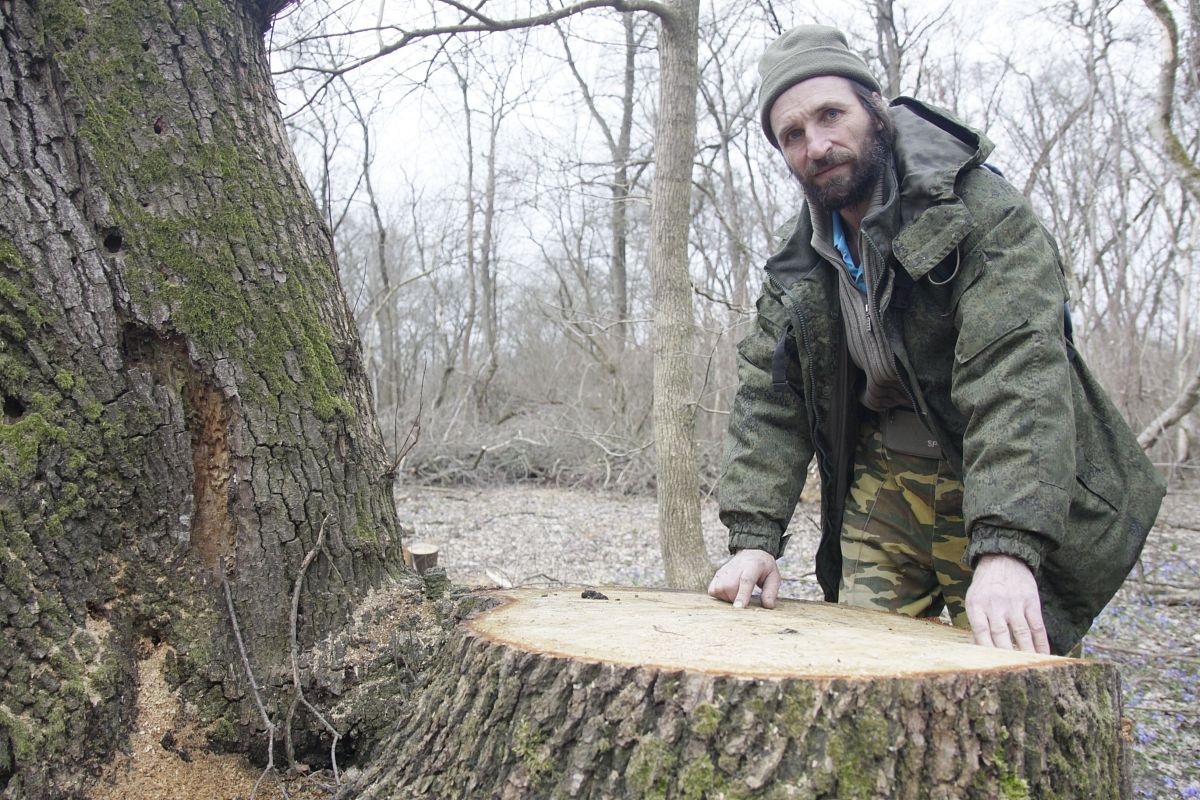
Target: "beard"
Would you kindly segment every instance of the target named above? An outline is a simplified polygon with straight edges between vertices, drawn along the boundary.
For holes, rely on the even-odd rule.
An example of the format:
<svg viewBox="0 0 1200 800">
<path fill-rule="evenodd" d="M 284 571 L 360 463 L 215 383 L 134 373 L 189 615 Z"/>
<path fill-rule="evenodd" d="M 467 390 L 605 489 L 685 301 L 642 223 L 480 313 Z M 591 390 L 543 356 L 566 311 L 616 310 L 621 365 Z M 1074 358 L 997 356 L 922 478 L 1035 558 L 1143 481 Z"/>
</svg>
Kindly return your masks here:
<svg viewBox="0 0 1200 800">
<path fill-rule="evenodd" d="M 817 205 L 827 210 L 835 211 L 856 206 L 867 200 L 873 191 L 886 165 L 891 160 L 891 149 L 878 130 L 871 129 L 858 157 L 848 150 L 838 150 L 818 161 L 809 161 L 803 174 L 794 173 L 810 203 Z M 820 172 L 841 164 L 850 164 L 851 168 L 847 175 L 830 179 L 823 185 L 816 184 L 813 179 Z"/>
</svg>

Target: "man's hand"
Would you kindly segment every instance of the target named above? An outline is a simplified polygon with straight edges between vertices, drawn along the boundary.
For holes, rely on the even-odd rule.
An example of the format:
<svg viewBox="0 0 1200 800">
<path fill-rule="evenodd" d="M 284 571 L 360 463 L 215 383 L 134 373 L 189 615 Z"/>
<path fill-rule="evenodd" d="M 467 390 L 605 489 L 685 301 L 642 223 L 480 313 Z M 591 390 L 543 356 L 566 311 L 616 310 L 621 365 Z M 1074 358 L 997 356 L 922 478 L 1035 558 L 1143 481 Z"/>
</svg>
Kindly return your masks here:
<svg viewBox="0 0 1200 800">
<path fill-rule="evenodd" d="M 738 552 L 716 572 L 708 587 L 708 593 L 715 598 L 731 602 L 735 608 L 742 608 L 748 605 L 755 587 L 762 587 L 761 601 L 764 608 L 775 608 L 781 581 L 775 558 L 765 551 L 748 549 Z"/>
<path fill-rule="evenodd" d="M 1019 650 L 1050 655 L 1049 643 L 1043 621 L 1037 584 L 1029 567 L 1022 561 L 1014 557 L 997 554 L 983 555 L 978 561 L 965 600 L 968 617 L 976 644 L 1012 650 L 1014 640 Z"/>
</svg>

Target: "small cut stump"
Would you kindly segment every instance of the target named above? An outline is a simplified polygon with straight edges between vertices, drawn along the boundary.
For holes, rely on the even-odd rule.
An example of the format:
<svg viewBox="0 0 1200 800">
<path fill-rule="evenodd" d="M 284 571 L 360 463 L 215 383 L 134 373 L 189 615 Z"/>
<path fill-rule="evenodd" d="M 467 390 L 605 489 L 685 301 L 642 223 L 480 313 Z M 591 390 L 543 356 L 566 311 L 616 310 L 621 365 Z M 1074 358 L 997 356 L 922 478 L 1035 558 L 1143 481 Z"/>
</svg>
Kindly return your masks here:
<svg viewBox="0 0 1200 800">
<path fill-rule="evenodd" d="M 604 588 L 603 598 L 585 599 L 579 589 L 505 591 L 501 604 L 458 626 L 373 764 L 354 779 L 352 795 L 365 798 L 837 798 L 958 799 L 969 798 L 1122 798 L 1129 793 L 1118 676 L 1111 664 L 978 648 L 962 630 L 900 616 L 815 602 L 780 601 L 778 609 L 739 609 L 699 594 L 658 590 Z"/>
</svg>

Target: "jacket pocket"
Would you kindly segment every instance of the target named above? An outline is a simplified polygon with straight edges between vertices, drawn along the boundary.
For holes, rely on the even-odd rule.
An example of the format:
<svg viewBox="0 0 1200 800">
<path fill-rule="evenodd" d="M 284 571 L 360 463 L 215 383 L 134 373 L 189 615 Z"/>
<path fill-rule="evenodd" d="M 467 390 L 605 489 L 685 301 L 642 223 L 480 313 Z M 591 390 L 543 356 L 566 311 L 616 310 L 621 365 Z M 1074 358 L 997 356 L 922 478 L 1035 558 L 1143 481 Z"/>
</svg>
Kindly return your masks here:
<svg viewBox="0 0 1200 800">
<path fill-rule="evenodd" d="M 1105 470 L 1102 466 L 1094 463 L 1087 452 L 1080 452 L 1077 447 L 1076 458 L 1076 479 L 1088 492 L 1101 500 L 1114 512 L 1119 510 L 1121 504 L 1122 494 L 1120 487 L 1109 470 Z"/>
<path fill-rule="evenodd" d="M 1026 317 L 1006 315 L 982 320 L 975 320 L 961 329 L 955 344 L 954 352 L 956 361 L 961 365 L 969 362 L 993 344 L 1027 323 Z"/>
</svg>

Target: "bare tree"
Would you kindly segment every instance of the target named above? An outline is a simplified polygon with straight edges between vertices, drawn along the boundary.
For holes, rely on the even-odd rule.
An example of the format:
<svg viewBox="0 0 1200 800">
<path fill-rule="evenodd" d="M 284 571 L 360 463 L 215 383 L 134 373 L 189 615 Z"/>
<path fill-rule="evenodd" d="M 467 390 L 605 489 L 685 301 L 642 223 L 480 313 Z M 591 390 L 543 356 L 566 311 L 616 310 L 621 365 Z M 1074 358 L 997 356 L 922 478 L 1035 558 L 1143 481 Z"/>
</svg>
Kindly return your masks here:
<svg viewBox="0 0 1200 800">
<path fill-rule="evenodd" d="M 608 187 L 611 195 L 609 218 L 610 247 L 609 258 L 609 286 L 613 324 L 611 329 L 612 355 L 607 366 L 614 373 L 628 339 L 627 326 L 630 312 L 628 266 L 629 210 L 633 190 L 648 163 L 645 159 L 633 160 L 632 137 L 636 107 L 636 78 L 637 56 L 650 28 L 639 24 L 637 16 L 627 12 L 621 16 L 622 40 L 621 85 L 616 124 L 611 125 L 606 114 L 602 112 L 595 92 L 581 73 L 572 52 L 572 45 L 567 31 L 562 24 L 556 26 L 568 67 L 590 116 L 600 130 L 609 154 L 612 169 Z"/>
<path fill-rule="evenodd" d="M 1197 83 L 1196 71 L 1200 64 L 1197 55 L 1200 51 L 1200 4 L 1190 1 L 1187 8 L 1188 27 L 1181 33 L 1169 4 L 1164 0 L 1144 0 L 1144 4 L 1153 14 L 1164 31 L 1163 58 L 1160 72 L 1157 99 L 1157 113 L 1153 119 L 1152 128 L 1175 168 L 1177 178 L 1193 203 L 1200 203 L 1200 163 L 1196 157 L 1194 136 L 1189 146 L 1176 130 L 1176 102 L 1180 71 L 1189 66 L 1184 82 L 1193 90 L 1188 94 L 1194 102 Z M 1193 409 L 1200 398 L 1200 366 L 1193 366 L 1194 374 L 1188 377 L 1184 358 L 1179 359 L 1179 394 L 1166 410 L 1152 421 L 1139 435 L 1139 443 L 1148 449 L 1169 429 Z M 1193 267 L 1187 270 L 1177 312 L 1179 332 L 1176 342 L 1177 348 L 1185 348 L 1190 341 L 1190 321 L 1195 311 L 1195 271 Z M 1192 229 L 1193 252 L 1200 250 L 1200 235 Z M 1186 58 L 1179 55 L 1181 35 L 1186 39 Z"/>
<path fill-rule="evenodd" d="M 309 97 L 322 93 L 338 78 L 418 42 L 457 34 L 503 31 L 549 25 L 585 10 L 605 7 L 625 12 L 648 11 L 659 20 L 660 91 L 656 126 L 655 171 L 651 202 L 652 214 L 648 258 L 654 309 L 654 418 L 659 500 L 659 524 L 668 581 L 672 586 L 704 587 L 711 569 L 700 533 L 699 512 L 700 493 L 696 467 L 693 351 L 694 312 L 687 260 L 687 250 L 692 160 L 696 122 L 698 0 L 587 0 L 538 14 L 502 20 L 452 2 L 442 7 L 459 17 L 450 23 L 434 18 L 427 27 L 388 30 L 391 39 L 367 55 L 351 56 L 338 66 L 294 64 L 282 72 L 306 71 L 321 76 Z"/>
</svg>

